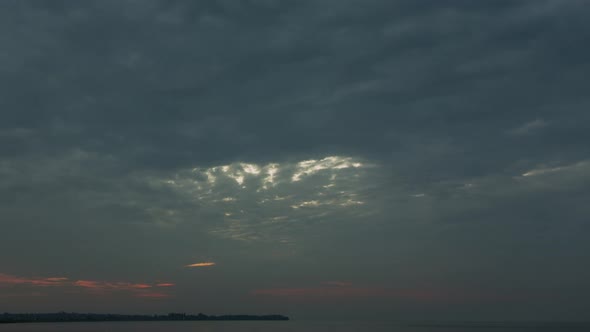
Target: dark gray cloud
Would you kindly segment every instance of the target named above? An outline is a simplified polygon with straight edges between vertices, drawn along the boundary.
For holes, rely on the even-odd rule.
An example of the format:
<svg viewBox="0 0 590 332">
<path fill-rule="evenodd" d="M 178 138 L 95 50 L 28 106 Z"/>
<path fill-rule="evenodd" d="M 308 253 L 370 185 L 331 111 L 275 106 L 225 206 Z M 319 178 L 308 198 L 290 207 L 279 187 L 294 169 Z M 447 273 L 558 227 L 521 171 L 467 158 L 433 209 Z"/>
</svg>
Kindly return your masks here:
<svg viewBox="0 0 590 332">
<path fill-rule="evenodd" d="M 589 163 L 588 66 L 589 10 L 583 1 L 337 1 L 153 1 L 4 1 L 0 6 L 0 73 L 0 256 L 6 281 L 0 285 L 23 310 L 49 310 L 55 306 L 20 295 L 71 295 L 61 303 L 76 311 L 92 293 L 69 294 L 66 289 L 35 289 L 32 282 L 14 282 L 64 276 L 74 280 L 118 281 L 134 284 L 176 283 L 160 302 L 121 294 L 120 311 L 133 307 L 145 310 L 228 311 L 283 309 L 289 313 L 312 317 L 317 309 L 329 316 L 394 308 L 407 317 L 457 318 L 464 311 L 474 318 L 538 319 L 555 312 L 555 319 L 580 319 L 590 291 L 586 240 Z M 215 260 L 212 268 L 187 270 L 185 264 Z M 316 291 L 333 294 L 317 304 Z M 86 308 L 107 311 L 107 302 Z M 295 291 L 312 299 L 292 298 Z M 324 290 L 341 284 L 344 290 Z"/>
</svg>

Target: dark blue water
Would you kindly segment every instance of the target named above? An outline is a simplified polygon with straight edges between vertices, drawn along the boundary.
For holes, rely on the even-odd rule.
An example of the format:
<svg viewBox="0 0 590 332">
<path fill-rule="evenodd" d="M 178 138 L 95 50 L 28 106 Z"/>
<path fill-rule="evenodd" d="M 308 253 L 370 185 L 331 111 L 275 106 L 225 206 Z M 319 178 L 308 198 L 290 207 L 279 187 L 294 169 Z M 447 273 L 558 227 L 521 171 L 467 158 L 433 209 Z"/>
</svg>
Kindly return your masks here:
<svg viewBox="0 0 590 332">
<path fill-rule="evenodd" d="M 332 322 L 302 321 L 290 321 L 286 322 L 108 322 L 86 323 L 48 323 L 4 324 L 0 325 L 0 332 L 30 332 L 34 331 L 47 332 L 111 332 L 134 331 L 157 332 L 238 332 L 362 332 L 475 332 L 507 332 L 526 331 L 533 332 L 537 331 L 550 332 L 579 331 L 590 331 L 590 325 L 584 326 L 545 326 L 539 325 L 498 327 L 484 326 L 476 327 L 446 326 L 402 326 L 398 323 L 376 322 Z"/>
</svg>

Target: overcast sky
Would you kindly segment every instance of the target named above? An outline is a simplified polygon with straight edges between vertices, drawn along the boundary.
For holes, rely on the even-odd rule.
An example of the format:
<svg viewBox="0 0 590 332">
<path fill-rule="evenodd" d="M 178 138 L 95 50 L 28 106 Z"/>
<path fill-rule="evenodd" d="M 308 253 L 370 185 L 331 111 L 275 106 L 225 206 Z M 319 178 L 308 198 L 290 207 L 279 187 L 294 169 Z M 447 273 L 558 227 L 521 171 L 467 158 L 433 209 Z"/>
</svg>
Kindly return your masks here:
<svg viewBox="0 0 590 332">
<path fill-rule="evenodd" d="M 6 0 L 0 4 L 0 311 L 91 311 L 98 312 L 283 313 L 299 319 L 316 318 L 384 317 L 394 319 L 531 319 L 587 320 L 590 303 L 590 110 L 590 6 L 583 0 L 403 0 L 33 1 Z"/>
</svg>

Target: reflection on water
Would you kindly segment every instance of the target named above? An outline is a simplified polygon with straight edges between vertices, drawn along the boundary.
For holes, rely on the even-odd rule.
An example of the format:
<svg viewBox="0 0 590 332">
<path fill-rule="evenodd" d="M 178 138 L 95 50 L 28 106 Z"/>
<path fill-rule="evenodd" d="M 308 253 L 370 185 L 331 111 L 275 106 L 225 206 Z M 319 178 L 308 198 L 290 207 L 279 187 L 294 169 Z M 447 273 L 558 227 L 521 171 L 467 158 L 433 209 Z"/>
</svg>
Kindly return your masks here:
<svg viewBox="0 0 590 332">
<path fill-rule="evenodd" d="M 504 327 L 483 325 L 467 327 L 455 326 L 403 326 L 398 323 L 384 322 L 321 322 L 311 321 L 307 322 L 297 321 L 289 321 L 287 322 L 107 322 L 85 323 L 50 323 L 4 324 L 0 325 L 0 331 L 6 332 L 113 332 L 134 331 L 157 332 L 163 331 L 172 332 L 264 332 L 368 332 L 452 332 L 491 331 L 495 332 L 538 331 L 553 332 L 574 331 L 590 331 L 590 325 L 551 326 L 545 325 L 509 326 Z"/>
</svg>

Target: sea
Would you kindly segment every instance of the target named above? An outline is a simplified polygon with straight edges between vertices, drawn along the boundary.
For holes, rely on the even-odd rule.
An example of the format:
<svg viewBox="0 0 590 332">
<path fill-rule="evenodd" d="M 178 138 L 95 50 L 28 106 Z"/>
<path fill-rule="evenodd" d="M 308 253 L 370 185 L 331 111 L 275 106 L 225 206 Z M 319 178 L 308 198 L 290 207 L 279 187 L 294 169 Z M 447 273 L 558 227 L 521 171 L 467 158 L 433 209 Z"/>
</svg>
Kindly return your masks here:
<svg viewBox="0 0 590 332">
<path fill-rule="evenodd" d="M 248 321 L 236 322 L 222 321 L 214 322 L 194 321 L 192 322 L 101 322 L 67 323 L 34 323 L 0 324 L 0 332 L 116 332 L 131 331 L 154 332 L 278 332 L 387 332 L 513 332 L 521 331 L 530 332 L 540 331 L 545 332 L 590 331 L 590 324 L 515 324 L 492 325 L 480 324 L 475 325 L 463 324 L 426 324 L 410 326 L 394 322 L 332 322 L 310 321 Z"/>
</svg>

